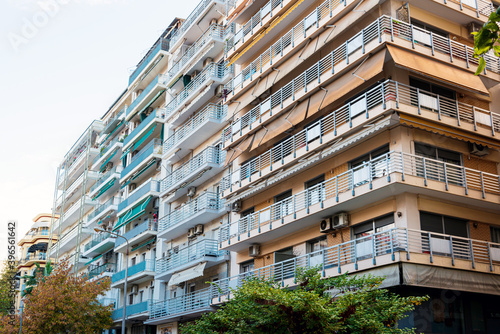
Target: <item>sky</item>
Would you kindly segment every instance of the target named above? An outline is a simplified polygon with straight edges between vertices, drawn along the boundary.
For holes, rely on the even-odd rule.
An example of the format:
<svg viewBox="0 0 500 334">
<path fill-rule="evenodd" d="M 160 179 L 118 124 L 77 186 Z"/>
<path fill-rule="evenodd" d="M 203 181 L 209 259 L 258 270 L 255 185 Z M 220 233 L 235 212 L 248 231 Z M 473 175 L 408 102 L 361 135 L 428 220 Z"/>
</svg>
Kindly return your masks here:
<svg viewBox="0 0 500 334">
<path fill-rule="evenodd" d="M 0 260 L 7 259 L 7 221 L 13 219 L 18 221 L 17 240 L 21 239 L 32 224 L 32 220 L 38 213 L 51 212 L 57 166 L 71 146 L 93 120 L 101 117 L 126 87 L 130 72 L 169 24 L 176 16 L 186 18 L 200 0 L 0 0 L 0 123 Z"/>
</svg>

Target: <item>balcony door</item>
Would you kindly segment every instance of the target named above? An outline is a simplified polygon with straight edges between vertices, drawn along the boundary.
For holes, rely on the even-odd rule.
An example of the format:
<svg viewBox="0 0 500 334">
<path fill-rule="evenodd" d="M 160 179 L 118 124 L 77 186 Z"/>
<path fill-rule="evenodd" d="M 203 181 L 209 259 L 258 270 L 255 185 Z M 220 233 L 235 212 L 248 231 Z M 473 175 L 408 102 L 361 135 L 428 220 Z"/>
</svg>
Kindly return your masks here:
<svg viewBox="0 0 500 334">
<path fill-rule="evenodd" d="M 271 272 L 271 275 L 274 274 L 275 280 L 279 281 L 280 280 L 289 278 L 293 277 L 294 273 L 294 267 L 292 263 L 282 263 L 288 260 L 292 259 L 296 257 L 293 250 L 293 247 L 288 247 L 275 252 L 274 255 L 274 272 Z"/>
<path fill-rule="evenodd" d="M 272 221 L 277 220 L 289 215 L 293 213 L 293 204 L 291 200 L 292 196 L 292 190 L 290 189 L 274 197 L 274 206 L 272 212 L 271 217 L 270 217 Z"/>
<path fill-rule="evenodd" d="M 369 220 L 369 221 L 353 226 L 352 231 L 353 235 L 356 240 L 355 255 L 357 260 L 361 260 L 380 255 L 386 252 L 390 252 L 389 244 L 391 236 L 383 232 L 388 231 L 395 227 L 394 216 L 392 212 L 391 214 Z M 376 238 L 373 234 L 377 234 Z"/>
<path fill-rule="evenodd" d="M 429 232 L 427 233 L 422 233 L 422 245 L 425 252 L 431 252 L 436 255 L 451 256 L 453 250 L 455 256 L 468 258 L 470 253 L 470 243 L 464 238 L 469 238 L 468 221 L 462 219 L 441 215 L 425 212 L 420 212 L 420 220 L 421 230 Z"/>
<path fill-rule="evenodd" d="M 320 202 L 323 200 L 323 189 L 322 184 L 325 180 L 324 174 L 323 174 L 311 180 L 310 180 L 305 183 L 305 189 L 307 189 L 307 202 L 308 206 L 310 206 Z"/>
</svg>

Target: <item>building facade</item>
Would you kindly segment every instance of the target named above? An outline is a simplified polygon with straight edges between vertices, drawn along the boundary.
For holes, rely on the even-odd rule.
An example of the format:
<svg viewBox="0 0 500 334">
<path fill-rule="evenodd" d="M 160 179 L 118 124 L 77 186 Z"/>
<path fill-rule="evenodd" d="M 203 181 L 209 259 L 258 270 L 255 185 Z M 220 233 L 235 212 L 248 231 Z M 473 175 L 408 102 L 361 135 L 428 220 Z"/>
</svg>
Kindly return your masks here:
<svg viewBox="0 0 500 334">
<path fill-rule="evenodd" d="M 18 242 L 20 256 L 17 268 L 19 280 L 18 290 L 16 292 L 16 310 L 19 310 L 22 297 L 21 295 L 26 287 L 26 279 L 21 278 L 28 275 L 33 275 L 37 263 L 39 263 L 41 268 L 44 268 L 49 258 L 52 262 L 55 260 L 47 256 L 48 245 L 52 239 L 53 242 L 57 240 L 57 235 L 50 236 L 51 213 L 42 213 L 33 218 L 33 223 L 28 232 Z"/>
<path fill-rule="evenodd" d="M 186 19 L 174 19 L 131 74 L 127 88 L 101 119 L 94 121 L 61 163 L 56 189 L 53 231 L 62 236 L 49 250 L 57 258 L 68 257 L 78 273 L 94 279 L 110 275 L 113 288 L 103 302 L 115 304 L 114 331 L 118 333 L 124 302 L 127 306 L 127 325 L 131 333 L 178 333 L 179 324 L 191 321 L 225 303 L 231 288 L 236 288 L 250 275 L 272 276 L 286 285 L 293 286 L 296 266 L 318 266 L 325 277 L 347 273 L 385 276 L 384 286 L 403 295 L 430 295 L 430 301 L 418 307 L 400 326 L 411 326 L 424 333 L 493 333 L 500 322 L 500 309 L 493 299 L 500 294 L 500 141 L 499 58 L 492 54 L 485 55 L 486 69 L 475 77 L 478 60 L 473 57 L 473 32 L 484 24 L 497 5 L 487 0 L 354 1 L 346 0 L 202 0 Z M 118 238 L 94 228 L 120 234 Z M 217 282 L 220 289 L 213 288 L 209 282 Z"/>
</svg>

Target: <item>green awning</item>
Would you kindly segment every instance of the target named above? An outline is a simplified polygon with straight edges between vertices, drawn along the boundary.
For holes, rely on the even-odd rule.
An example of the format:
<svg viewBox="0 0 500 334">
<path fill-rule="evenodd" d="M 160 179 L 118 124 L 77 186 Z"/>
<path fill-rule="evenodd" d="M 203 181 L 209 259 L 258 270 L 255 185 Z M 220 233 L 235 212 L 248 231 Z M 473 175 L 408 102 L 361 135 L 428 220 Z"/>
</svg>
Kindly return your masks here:
<svg viewBox="0 0 500 334">
<path fill-rule="evenodd" d="M 156 241 L 156 237 L 153 237 L 153 238 L 131 249 L 133 250 L 130 251 L 134 251 L 148 245 L 149 244 L 154 243 Z"/>
<path fill-rule="evenodd" d="M 149 163 L 132 177 L 131 180 L 135 180 L 137 178 L 143 173 L 147 171 L 150 167 L 156 163 L 156 158 L 153 158 Z"/>
<path fill-rule="evenodd" d="M 94 262 L 103 256 L 105 254 L 101 254 L 97 256 L 86 263 L 85 262 L 85 266 L 86 266 Z"/>
<path fill-rule="evenodd" d="M 175 80 L 168 88 L 172 88 L 177 82 L 183 78 L 182 74 L 180 74 Z"/>
<path fill-rule="evenodd" d="M 164 89 L 160 91 L 150 100 L 150 102 L 137 113 L 141 114 L 143 112 L 153 104 L 165 91 L 165 89 Z"/>
<path fill-rule="evenodd" d="M 104 142 L 113 135 L 114 132 L 119 129 L 121 125 L 126 121 L 122 120 L 116 125 L 115 129 L 108 134 L 105 139 Z"/>
<path fill-rule="evenodd" d="M 127 211 L 124 215 L 120 217 L 118 222 L 114 228 L 113 227 L 113 231 L 117 230 L 128 223 L 142 215 L 145 212 L 146 208 L 152 197 L 153 196 L 148 196 L 148 197 L 141 201 L 132 208 Z"/>
<path fill-rule="evenodd" d="M 150 126 L 150 129 L 139 138 L 135 143 L 132 149 L 132 151 L 134 151 L 151 136 L 155 129 L 157 125 L 155 122 L 154 124 Z"/>
<path fill-rule="evenodd" d="M 115 156 L 119 149 L 120 148 L 116 148 L 113 152 L 108 158 L 105 162 L 104 161 L 100 168 L 100 172 L 102 173 L 105 168 L 107 163 Z"/>
<path fill-rule="evenodd" d="M 103 186 L 101 190 L 91 199 L 94 200 L 96 199 L 106 192 L 107 190 L 113 186 L 116 180 L 117 179 L 113 178 Z"/>
</svg>

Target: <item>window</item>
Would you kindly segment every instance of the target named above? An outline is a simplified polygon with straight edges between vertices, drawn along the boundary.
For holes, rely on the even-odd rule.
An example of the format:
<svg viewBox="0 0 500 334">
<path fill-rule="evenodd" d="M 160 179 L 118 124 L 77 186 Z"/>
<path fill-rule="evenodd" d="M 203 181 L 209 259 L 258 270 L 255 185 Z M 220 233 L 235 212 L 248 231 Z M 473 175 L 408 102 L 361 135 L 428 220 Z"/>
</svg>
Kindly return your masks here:
<svg viewBox="0 0 500 334">
<path fill-rule="evenodd" d="M 49 235 L 49 228 L 47 227 L 42 227 L 41 230 L 41 235 Z"/>
<path fill-rule="evenodd" d="M 491 238 L 492 242 L 496 243 L 500 243 L 500 228 L 498 227 L 492 227 L 490 228 L 491 234 Z"/>
<path fill-rule="evenodd" d="M 354 160 L 349 163 L 350 169 L 354 170 L 352 174 L 352 182 L 354 187 L 367 183 L 370 179 L 370 177 L 375 178 L 386 176 L 388 172 L 387 168 L 389 156 L 387 159 L 379 158 L 389 152 L 389 144 L 382 147 L 374 150 Z M 368 164 L 370 161 L 370 165 Z"/>
<path fill-rule="evenodd" d="M 288 247 L 275 252 L 274 254 L 275 272 L 275 280 L 279 280 L 293 277 L 294 273 L 293 266 L 287 265 L 280 265 L 280 263 L 291 259 L 295 258 L 295 253 L 294 255 L 293 247 Z"/>
<path fill-rule="evenodd" d="M 448 163 L 454 164 L 460 166 L 462 165 L 462 158 L 460 153 L 440 148 L 431 145 L 420 143 L 415 143 L 415 153 L 416 155 L 433 159 Z"/>
<path fill-rule="evenodd" d="M 292 195 L 292 190 L 290 189 L 274 197 L 274 205 L 272 210 L 272 221 L 277 220 L 289 215 L 293 212 L 292 204 L 291 200 L 286 199 L 291 199 Z M 270 216 L 271 212 L 265 212 L 268 210 L 261 212 L 261 221 L 265 221 L 268 220 L 266 216 Z"/>
<path fill-rule="evenodd" d="M 136 263 L 136 257 L 133 257 L 131 260 L 131 266 L 134 266 Z"/>
<path fill-rule="evenodd" d="M 307 242 L 306 249 L 307 253 L 313 253 L 327 248 L 327 238 L 328 237 L 324 236 Z M 312 255 L 308 258 L 309 262 L 309 266 L 314 266 L 321 265 L 324 261 L 324 254 L 320 253 L 314 255 Z"/>
<path fill-rule="evenodd" d="M 411 87 L 417 88 L 424 91 L 433 93 L 445 97 L 452 99 L 456 99 L 456 92 L 448 88 L 443 87 L 429 82 L 412 77 L 411 76 L 409 82 Z"/>
<path fill-rule="evenodd" d="M 418 21 L 414 19 L 411 19 L 411 24 L 415 27 L 419 28 L 440 36 L 447 38 L 449 38 L 449 34 L 448 33 L 433 26 L 429 25 L 426 23 Z"/>
<path fill-rule="evenodd" d="M 144 292 L 142 289 L 139 293 L 139 302 L 143 302 Z"/>
<path fill-rule="evenodd" d="M 468 238 L 468 234 L 467 221 L 462 219 L 456 218 L 424 212 L 420 212 L 420 222 L 422 230 L 435 233 L 444 234 L 461 237 Z"/>
<path fill-rule="evenodd" d="M 391 252 L 391 248 L 386 244 L 390 244 L 390 236 L 385 233 L 381 233 L 389 230 L 395 227 L 393 212 L 391 214 L 369 220 L 369 221 L 356 225 L 352 229 L 354 239 L 358 239 L 355 250 L 357 259 L 360 260 L 375 256 L 376 255 L 381 255 L 385 252 Z M 375 245 L 373 236 L 375 233 L 379 233 L 375 238 Z M 375 249 L 378 251 L 374 254 Z"/>
<path fill-rule="evenodd" d="M 321 183 L 323 183 L 325 179 L 325 178 L 324 174 L 323 174 L 311 180 L 310 180 L 305 183 L 305 189 L 307 189 L 308 190 L 307 195 L 308 205 L 312 205 L 321 202 L 323 199 L 323 195 Z"/>
<path fill-rule="evenodd" d="M 418 156 L 429 158 L 434 160 L 425 160 L 425 175 L 423 174 L 424 170 L 424 163 L 423 159 L 416 162 L 422 164 L 422 166 L 418 172 L 418 176 L 422 177 L 426 176 L 427 178 L 443 182 L 447 181 L 447 182 L 461 186 L 463 186 L 463 178 L 462 174 L 463 172 L 461 168 L 452 166 L 453 165 L 462 166 L 462 158 L 460 153 L 438 148 L 427 144 L 415 143 L 415 154 Z M 446 179 L 445 176 L 445 168 L 442 162 L 450 164 L 446 166 Z"/>
<path fill-rule="evenodd" d="M 134 296 L 135 295 L 131 294 L 129 296 L 129 305 L 132 305 L 134 301 Z"/>
<path fill-rule="evenodd" d="M 141 262 L 144 262 L 146 259 L 146 253 L 143 253 L 141 256 Z"/>
<path fill-rule="evenodd" d="M 254 270 L 254 260 L 249 260 L 251 261 L 247 261 L 240 264 L 240 273 L 246 273 L 251 271 Z"/>
<path fill-rule="evenodd" d="M 383 232 L 391 229 L 395 227 L 394 219 L 394 215 L 392 214 L 387 215 L 377 218 L 375 218 L 366 222 L 353 226 L 353 234 L 356 239 L 362 238 L 371 235 L 375 233 Z"/>
<path fill-rule="evenodd" d="M 291 136 L 289 135 L 274 144 L 272 150 L 272 163 L 275 163 L 280 161 L 292 153 L 292 146 L 290 145 L 282 145 L 282 143 L 289 139 Z"/>
</svg>

